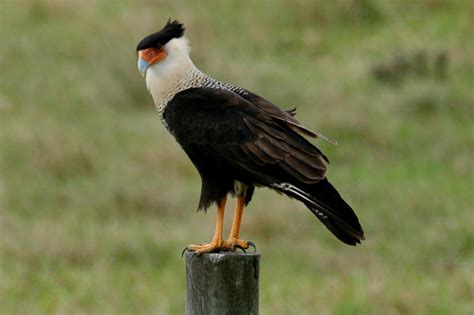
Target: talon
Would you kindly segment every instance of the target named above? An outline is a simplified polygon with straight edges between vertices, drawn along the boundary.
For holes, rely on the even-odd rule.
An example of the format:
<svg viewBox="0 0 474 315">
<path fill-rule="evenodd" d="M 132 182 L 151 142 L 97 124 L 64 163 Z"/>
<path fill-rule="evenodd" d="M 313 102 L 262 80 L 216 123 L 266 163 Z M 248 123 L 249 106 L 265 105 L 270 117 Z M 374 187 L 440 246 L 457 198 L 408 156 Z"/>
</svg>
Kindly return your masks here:
<svg viewBox="0 0 474 315">
<path fill-rule="evenodd" d="M 246 243 L 250 246 L 248 247 L 253 247 L 254 250 L 253 253 L 256 253 L 256 247 L 255 243 L 254 243 L 250 241 L 249 241 Z"/>
<path fill-rule="evenodd" d="M 187 246 L 183 249 L 181 253 L 181 257 L 183 257 L 185 252 L 188 251 L 190 251 L 195 252 L 196 250 L 197 249 L 193 249 L 189 247 L 196 246 L 202 246 L 206 244 L 200 243 L 196 245 L 191 245 Z"/>
<path fill-rule="evenodd" d="M 245 248 L 244 248 L 238 244 L 236 244 L 232 246 L 232 251 L 234 252 L 236 249 L 237 248 L 241 249 L 245 254 L 246 252 Z"/>
<path fill-rule="evenodd" d="M 182 250 L 181 255 L 182 259 L 184 255 L 184 254 L 188 249 L 188 247 L 186 247 Z"/>
<path fill-rule="evenodd" d="M 244 253 L 248 253 L 247 252 L 246 250 L 251 246 L 254 248 L 254 252 L 256 252 L 256 248 L 254 243 L 243 240 L 236 238 L 229 238 L 225 243 L 225 248 L 229 250 L 230 251 L 235 252 L 237 248 L 241 249 Z"/>
</svg>

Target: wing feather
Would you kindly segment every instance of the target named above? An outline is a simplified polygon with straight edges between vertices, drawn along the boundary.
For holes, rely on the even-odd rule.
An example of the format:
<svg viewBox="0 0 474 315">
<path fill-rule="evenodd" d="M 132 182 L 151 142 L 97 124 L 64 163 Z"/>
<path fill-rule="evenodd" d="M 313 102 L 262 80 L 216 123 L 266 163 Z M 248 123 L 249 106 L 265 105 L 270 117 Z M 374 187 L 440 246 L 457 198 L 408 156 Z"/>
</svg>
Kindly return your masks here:
<svg viewBox="0 0 474 315">
<path fill-rule="evenodd" d="M 253 173 L 261 174 L 273 178 L 278 175 L 286 180 L 296 179 L 305 183 L 315 183 L 325 178 L 327 167 L 326 158 L 321 151 L 309 142 L 296 131 L 274 117 L 278 114 L 288 119 L 296 121 L 290 114 L 269 103 L 259 103 L 264 109 L 232 92 L 220 89 L 204 88 L 196 88 L 179 92 L 165 109 L 165 119 L 171 131 L 186 150 L 186 145 L 201 146 L 203 154 L 211 154 L 225 158 L 227 163 L 236 169 L 242 168 Z"/>
</svg>

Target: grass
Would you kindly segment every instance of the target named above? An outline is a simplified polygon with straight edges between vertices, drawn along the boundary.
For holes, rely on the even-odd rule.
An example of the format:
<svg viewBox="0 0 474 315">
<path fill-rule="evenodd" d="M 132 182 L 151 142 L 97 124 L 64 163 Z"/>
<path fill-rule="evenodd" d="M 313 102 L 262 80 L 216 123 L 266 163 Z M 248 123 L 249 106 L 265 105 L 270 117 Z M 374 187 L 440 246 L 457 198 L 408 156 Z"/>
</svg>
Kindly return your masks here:
<svg viewBox="0 0 474 315">
<path fill-rule="evenodd" d="M 472 153 L 474 149 L 473 114 L 474 50 L 471 43 L 474 8 L 468 1 L 287 1 L 255 1 L 245 6 L 236 1 L 198 3 L 179 1 L 138 2 L 116 1 L 5 1 L 0 1 L 0 267 L 0 314 L 181 314 L 184 309 L 184 267 L 179 252 L 186 244 L 210 239 L 214 214 L 195 213 L 201 184 L 194 168 L 160 123 L 136 66 L 134 47 L 143 36 L 159 28 L 169 16 L 185 22 L 195 64 L 212 76 L 250 89 L 287 108 L 297 105 L 299 119 L 307 126 L 337 139 L 338 147 L 316 142 L 332 161 L 329 178 L 356 210 L 367 233 L 367 241 L 355 249 L 339 243 L 299 203 L 279 197 L 267 190 L 259 190 L 244 219 L 243 236 L 256 242 L 262 255 L 261 278 L 261 314 L 472 314 L 474 289 L 474 234 Z M 426 55 L 427 73 L 406 70 L 397 82 L 377 80 L 372 71 L 375 66 L 414 55 L 421 50 Z M 442 51 L 449 57 L 446 77 L 436 76 L 435 57 Z"/>
</svg>

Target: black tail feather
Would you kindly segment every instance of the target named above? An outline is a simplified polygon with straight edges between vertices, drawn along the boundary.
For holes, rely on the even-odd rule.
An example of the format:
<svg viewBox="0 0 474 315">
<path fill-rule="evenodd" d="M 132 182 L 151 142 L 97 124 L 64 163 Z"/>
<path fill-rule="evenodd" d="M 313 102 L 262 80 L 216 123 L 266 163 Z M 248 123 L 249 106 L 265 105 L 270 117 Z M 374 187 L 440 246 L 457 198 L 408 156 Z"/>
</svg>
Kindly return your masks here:
<svg viewBox="0 0 474 315">
<path fill-rule="evenodd" d="M 316 200 L 316 203 L 322 204 L 324 208 L 327 208 L 337 215 L 338 219 L 327 216 L 327 218 L 323 218 L 317 215 L 317 216 L 322 222 L 335 236 L 346 244 L 355 245 L 365 239 L 363 230 L 354 211 L 342 198 L 335 188 L 325 179 L 324 179 L 311 187 L 310 195 Z M 309 208 L 313 212 L 312 207 Z"/>
<path fill-rule="evenodd" d="M 361 240 L 359 237 L 356 237 L 351 234 L 350 234 L 345 231 L 338 225 L 334 221 L 330 220 L 331 219 L 327 220 L 322 219 L 321 221 L 337 238 L 346 244 L 356 246 L 354 245 L 360 244 Z"/>
<path fill-rule="evenodd" d="M 364 233 L 356 215 L 352 209 L 342 198 L 334 187 L 325 179 L 315 184 L 309 185 L 305 184 L 296 186 L 286 183 L 275 185 L 273 187 L 286 194 L 303 202 L 311 211 L 338 239 L 347 244 L 351 245 L 355 245 L 365 239 Z"/>
</svg>

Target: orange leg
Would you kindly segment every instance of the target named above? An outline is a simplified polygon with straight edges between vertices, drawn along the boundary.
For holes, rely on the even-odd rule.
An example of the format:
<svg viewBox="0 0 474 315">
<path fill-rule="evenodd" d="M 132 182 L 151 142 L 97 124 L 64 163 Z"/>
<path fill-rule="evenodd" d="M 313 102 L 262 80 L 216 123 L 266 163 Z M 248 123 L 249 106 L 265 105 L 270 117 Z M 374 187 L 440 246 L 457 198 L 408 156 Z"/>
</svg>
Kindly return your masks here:
<svg viewBox="0 0 474 315">
<path fill-rule="evenodd" d="M 226 197 L 224 197 L 218 204 L 215 229 L 214 235 L 212 240 L 210 244 L 194 245 L 189 245 L 187 248 L 188 250 L 195 251 L 198 256 L 204 253 L 217 252 L 221 251 L 225 249 L 224 245 L 225 245 L 224 241 L 222 237 L 224 216 L 224 213 L 226 201 Z"/>
<path fill-rule="evenodd" d="M 234 212 L 234 216 L 231 230 L 228 238 L 225 244 L 226 249 L 234 251 L 238 248 L 247 249 L 249 248 L 249 242 L 239 239 L 240 233 L 240 228 L 242 220 L 243 212 L 245 204 L 245 197 L 238 197 L 236 205 Z"/>
</svg>

